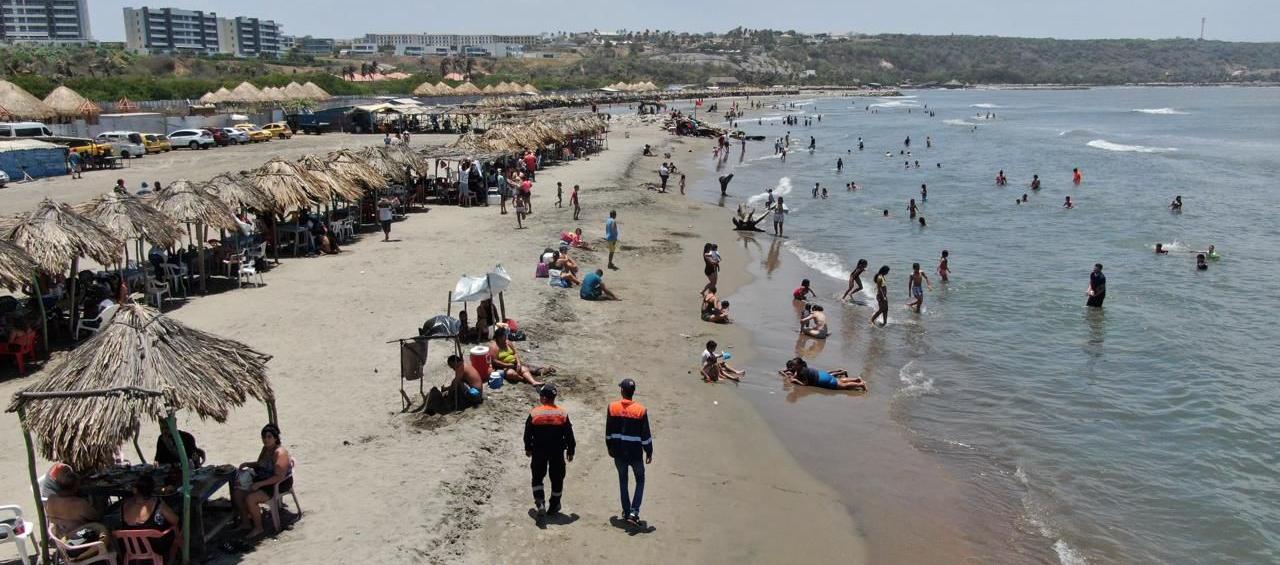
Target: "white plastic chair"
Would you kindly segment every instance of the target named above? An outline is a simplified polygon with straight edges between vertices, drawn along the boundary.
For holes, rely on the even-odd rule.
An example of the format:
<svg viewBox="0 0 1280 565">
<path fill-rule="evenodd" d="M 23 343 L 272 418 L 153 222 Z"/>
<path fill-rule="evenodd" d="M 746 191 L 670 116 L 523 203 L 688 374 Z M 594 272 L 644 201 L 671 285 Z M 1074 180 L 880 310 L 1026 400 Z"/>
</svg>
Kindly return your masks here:
<svg viewBox="0 0 1280 565">
<path fill-rule="evenodd" d="M 94 336 L 105 327 L 112 319 L 118 307 L 117 305 L 113 305 L 100 312 L 96 318 L 90 319 L 83 319 L 78 322 L 75 336 L 78 341 L 83 332 L 87 332 Z"/>
<path fill-rule="evenodd" d="M 16 505 L 0 506 L 0 544 L 15 543 L 22 565 L 30 565 L 32 561 L 32 556 L 36 551 L 36 546 L 30 539 L 33 528 L 32 523 L 24 519 L 21 508 Z"/>
<path fill-rule="evenodd" d="M 254 265 L 252 260 L 246 260 L 240 264 L 238 279 L 238 287 L 243 286 L 243 283 L 248 282 L 257 286 L 261 286 L 265 284 L 261 274 Z M 256 276 L 256 282 L 253 280 Z"/>
<path fill-rule="evenodd" d="M 92 565 L 98 563 L 104 563 L 108 565 L 115 565 L 117 561 L 117 556 L 109 547 L 106 542 L 101 540 L 81 545 L 73 545 L 68 543 L 55 534 L 52 525 L 49 529 L 49 539 L 53 541 L 58 555 L 66 565 Z M 96 555 L 89 557 L 73 558 L 70 553 L 90 550 L 98 547 L 102 548 Z"/>
<path fill-rule="evenodd" d="M 279 487 L 283 482 L 288 481 L 292 483 L 296 466 L 296 461 L 291 458 L 289 472 L 285 480 L 272 486 L 272 497 L 268 504 L 274 527 L 274 531 L 278 534 L 281 530 L 281 521 L 280 514 L 283 495 L 287 494 L 291 496 L 294 504 L 297 515 L 300 519 L 303 513 L 299 502 L 295 492 L 296 484 L 291 484 L 288 490 L 281 492 Z"/>
<path fill-rule="evenodd" d="M 185 266 L 181 266 L 173 263 L 161 263 L 164 275 L 170 288 L 175 289 L 181 292 L 183 297 L 187 297 L 187 290 L 185 282 Z"/>
<path fill-rule="evenodd" d="M 169 284 L 159 282 L 155 279 L 149 279 L 147 282 L 147 291 L 146 293 L 148 301 L 155 307 L 162 310 L 163 308 L 163 301 L 165 296 L 172 296 Z"/>
</svg>

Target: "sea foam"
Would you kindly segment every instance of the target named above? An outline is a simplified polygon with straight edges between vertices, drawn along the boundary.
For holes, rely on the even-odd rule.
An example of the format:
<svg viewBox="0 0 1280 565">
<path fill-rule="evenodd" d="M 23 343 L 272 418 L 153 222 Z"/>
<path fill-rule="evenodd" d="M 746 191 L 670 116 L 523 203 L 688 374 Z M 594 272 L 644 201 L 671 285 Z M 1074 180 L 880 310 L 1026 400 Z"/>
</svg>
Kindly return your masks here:
<svg viewBox="0 0 1280 565">
<path fill-rule="evenodd" d="M 825 275 L 838 280 L 845 280 L 849 271 L 843 263 L 839 256 L 829 253 L 812 251 L 794 243 L 794 241 L 788 241 L 784 246 L 789 250 L 807 266 Z"/>
<path fill-rule="evenodd" d="M 1160 153 L 1177 151 L 1177 148 L 1171 148 L 1151 147 L 1139 145 L 1131 145 L 1115 143 L 1102 139 L 1096 139 L 1087 143 L 1087 146 L 1110 151 L 1123 152 L 1152 153 Z"/>
<path fill-rule="evenodd" d="M 970 107 L 975 108 L 989 109 L 1004 108 L 1001 106 L 996 104 L 988 103 L 979 103 L 970 105 Z"/>
<path fill-rule="evenodd" d="M 1167 108 L 1141 109 L 1132 109 L 1133 112 L 1155 115 L 1187 115 L 1188 112 L 1179 111 L 1175 109 L 1166 107 Z"/>
<path fill-rule="evenodd" d="M 775 197 L 785 197 L 791 194 L 793 188 L 789 177 L 782 177 L 774 188 L 773 193 Z M 768 196 L 767 191 L 748 197 L 748 204 L 754 206 L 766 203 Z"/>
</svg>

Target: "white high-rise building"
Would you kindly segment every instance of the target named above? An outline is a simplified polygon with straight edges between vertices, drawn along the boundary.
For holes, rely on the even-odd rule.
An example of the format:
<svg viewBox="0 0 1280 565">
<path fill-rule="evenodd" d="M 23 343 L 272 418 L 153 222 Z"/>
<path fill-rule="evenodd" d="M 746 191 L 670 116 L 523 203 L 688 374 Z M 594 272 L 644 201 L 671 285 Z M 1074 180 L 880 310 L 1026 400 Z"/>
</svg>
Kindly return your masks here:
<svg viewBox="0 0 1280 565">
<path fill-rule="evenodd" d="M 87 4 L 87 0 L 0 0 L 0 42 L 19 43 L 65 43 L 84 44 L 92 41 Z"/>
<path fill-rule="evenodd" d="M 124 8 L 127 49 L 140 53 L 219 53 L 247 57 L 277 57 L 289 48 L 283 41 L 280 25 L 273 21 L 249 17 L 223 18 L 213 12 L 168 8 Z"/>
</svg>

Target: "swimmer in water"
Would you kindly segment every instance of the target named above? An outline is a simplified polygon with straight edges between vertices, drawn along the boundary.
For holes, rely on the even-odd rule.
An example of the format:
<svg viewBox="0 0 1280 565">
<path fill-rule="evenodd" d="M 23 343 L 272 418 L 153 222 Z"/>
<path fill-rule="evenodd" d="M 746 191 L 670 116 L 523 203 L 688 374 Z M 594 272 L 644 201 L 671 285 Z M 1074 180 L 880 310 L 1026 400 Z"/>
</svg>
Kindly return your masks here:
<svg viewBox="0 0 1280 565">
<path fill-rule="evenodd" d="M 821 197 L 824 199 L 828 198 L 828 191 L 826 187 L 821 188 Z"/>
<path fill-rule="evenodd" d="M 1164 249 L 1163 244 L 1158 242 L 1155 245 L 1155 254 L 1168 254 L 1168 250 Z"/>
<path fill-rule="evenodd" d="M 821 305 L 813 305 L 809 313 L 800 320 L 801 326 L 800 333 L 812 337 L 819 339 L 826 339 L 829 335 L 825 312 Z"/>
<path fill-rule="evenodd" d="M 790 383 L 799 386 L 810 386 L 835 390 L 852 390 L 867 391 L 866 381 L 856 377 L 850 377 L 846 369 L 836 369 L 829 372 L 810 368 L 802 358 L 796 357 L 786 362 L 786 368 L 777 372 Z"/>
<path fill-rule="evenodd" d="M 1007 183 L 1007 179 L 1004 174 L 1003 170 L 999 170 L 995 180 L 997 186 L 1005 186 Z"/>
<path fill-rule="evenodd" d="M 889 217 L 889 211 L 888 209 L 884 209 L 882 212 L 882 217 Z"/>
<path fill-rule="evenodd" d="M 1041 185 L 1040 178 L 1039 180 L 1038 175 L 1033 175 L 1033 179 L 1030 184 L 1030 189 L 1033 191 L 1039 190 Z"/>
<path fill-rule="evenodd" d="M 890 152 L 886 152 L 886 157 L 891 157 L 891 153 Z"/>
<path fill-rule="evenodd" d="M 1178 212 L 1182 212 L 1182 199 L 1179 194 L 1171 203 L 1169 207 L 1171 211 Z"/>
<path fill-rule="evenodd" d="M 1077 185 L 1081 184 L 1082 180 L 1082 175 L 1081 171 L 1077 168 L 1073 168 L 1073 184 Z"/>
<path fill-rule="evenodd" d="M 1065 199 L 1063 206 L 1064 209 L 1072 209 L 1074 208 L 1074 204 L 1072 201 L 1070 196 L 1066 196 Z"/>
<path fill-rule="evenodd" d="M 926 227 L 927 225 L 926 221 L 924 216 L 920 216 L 918 220 L 919 226 L 922 228 Z"/>
<path fill-rule="evenodd" d="M 1028 202 L 1028 195 L 1024 193 L 1021 198 L 1021 202 L 1023 203 Z"/>
<path fill-rule="evenodd" d="M 916 202 L 913 197 L 909 202 L 907 209 L 909 213 L 909 217 L 912 219 L 916 218 L 918 212 L 918 208 Z"/>
<path fill-rule="evenodd" d="M 816 297 L 816 293 L 810 287 L 811 284 L 809 279 L 803 279 L 800 287 L 797 287 L 793 292 L 793 300 L 802 302 L 811 296 Z"/>
<path fill-rule="evenodd" d="M 921 201 L 922 203 L 927 202 L 927 185 L 922 183 L 921 188 Z"/>
<path fill-rule="evenodd" d="M 1220 258 L 1215 249 L 1215 245 L 1209 245 L 1206 251 L 1195 252 L 1197 253 L 1201 253 L 1206 255 L 1207 259 L 1213 260 L 1217 260 Z"/>
<path fill-rule="evenodd" d="M 937 273 L 940 278 L 940 282 L 945 283 L 949 282 L 949 276 L 950 272 L 949 267 L 949 251 L 944 249 L 941 253 L 941 257 L 937 269 Z"/>
<path fill-rule="evenodd" d="M 908 281 L 908 294 L 914 299 L 906 304 L 909 308 L 914 306 L 915 311 L 919 314 L 922 310 L 925 286 L 927 285 L 930 291 L 932 288 L 931 283 L 928 278 L 921 270 L 919 263 L 913 263 L 912 268 L 912 272 L 909 276 Z"/>
<path fill-rule="evenodd" d="M 1207 270 L 1208 266 L 1206 262 L 1206 255 L 1202 253 L 1197 255 L 1197 259 L 1196 268 L 1199 270 Z"/>
<path fill-rule="evenodd" d="M 887 276 L 891 269 L 887 265 L 881 267 L 873 279 L 876 290 L 877 309 L 871 318 L 871 322 L 874 326 L 877 317 L 882 318 L 881 326 L 887 325 L 888 309 L 888 295 Z"/>
<path fill-rule="evenodd" d="M 853 295 L 861 291 L 863 287 L 860 276 L 867 270 L 868 262 L 864 259 L 860 259 L 855 268 L 851 273 L 849 277 L 849 286 L 842 296 L 842 300 L 848 300 Z"/>
<path fill-rule="evenodd" d="M 842 158 L 838 158 L 837 160 L 836 167 L 838 173 L 842 171 L 844 164 Z"/>
</svg>

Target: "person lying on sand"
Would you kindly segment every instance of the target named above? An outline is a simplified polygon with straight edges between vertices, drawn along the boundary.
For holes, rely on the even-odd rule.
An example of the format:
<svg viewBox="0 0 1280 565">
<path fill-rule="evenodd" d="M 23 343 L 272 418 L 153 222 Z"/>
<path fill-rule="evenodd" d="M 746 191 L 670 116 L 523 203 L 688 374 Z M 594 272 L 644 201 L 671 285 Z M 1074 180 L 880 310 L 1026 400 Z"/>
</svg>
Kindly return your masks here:
<svg viewBox="0 0 1280 565">
<path fill-rule="evenodd" d="M 717 342 L 713 340 L 707 342 L 706 347 L 701 357 L 702 366 L 701 371 L 704 382 L 718 382 L 721 377 L 737 382 L 745 375 L 745 371 L 734 369 L 727 364 L 727 359 L 731 356 L 727 353 L 716 354 Z"/>
<path fill-rule="evenodd" d="M 583 233 L 581 228 L 577 228 L 572 232 L 562 232 L 560 240 L 575 248 L 586 250 L 591 250 L 590 246 L 583 238 Z"/>
<path fill-rule="evenodd" d="M 852 390 L 867 391 L 867 385 L 861 378 L 850 377 L 846 369 L 838 369 L 828 372 L 819 370 L 809 367 L 803 359 L 796 357 L 786 363 L 786 368 L 777 372 L 792 384 L 803 386 L 811 386 L 833 390 Z"/>
<path fill-rule="evenodd" d="M 508 338 L 509 329 L 501 324 L 494 332 L 494 341 L 489 344 L 490 354 L 490 360 L 495 369 L 502 371 L 505 379 L 512 382 L 524 382 L 534 386 L 542 386 L 542 382 L 534 377 L 554 375 L 556 371 L 553 367 L 541 368 L 531 366 L 524 363 L 514 345 Z"/>
</svg>

